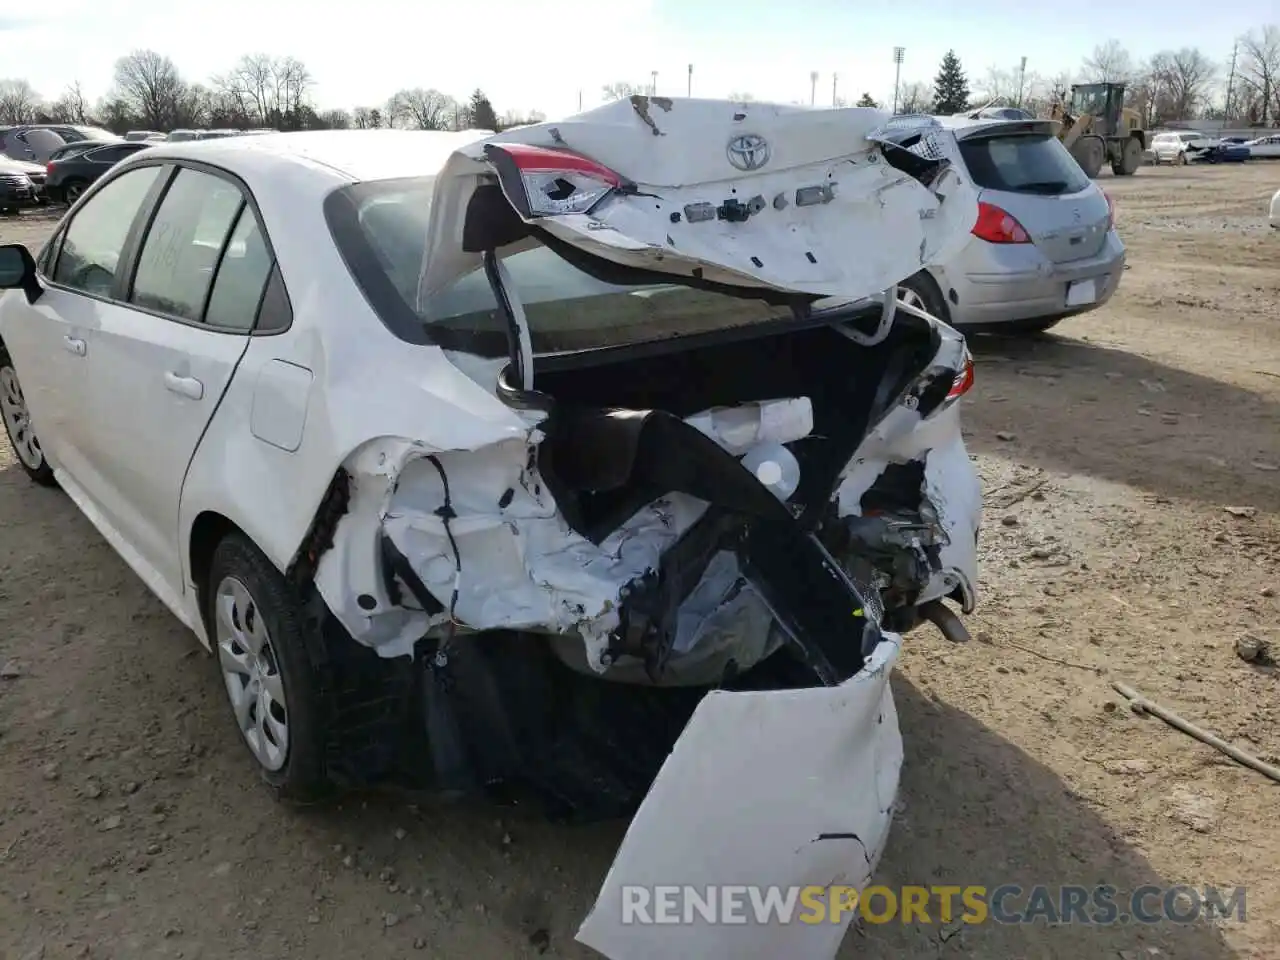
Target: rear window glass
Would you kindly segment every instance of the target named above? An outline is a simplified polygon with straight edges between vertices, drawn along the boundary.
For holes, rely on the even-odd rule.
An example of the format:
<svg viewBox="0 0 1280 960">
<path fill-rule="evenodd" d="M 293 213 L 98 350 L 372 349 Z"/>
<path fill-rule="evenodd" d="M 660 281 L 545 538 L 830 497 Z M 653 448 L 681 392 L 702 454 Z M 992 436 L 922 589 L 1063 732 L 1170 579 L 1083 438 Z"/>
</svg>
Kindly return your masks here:
<svg viewBox="0 0 1280 960">
<path fill-rule="evenodd" d="M 1010 192 L 1052 195 L 1077 193 L 1087 188 L 1090 182 L 1072 156 L 1056 137 L 1046 134 L 1020 135 L 971 138 L 960 141 L 960 150 L 974 182 L 981 188 Z"/>
<path fill-rule="evenodd" d="M 420 327 L 426 338 L 446 347 L 497 356 L 506 353 L 506 327 L 485 273 L 475 256 L 461 262 L 460 278 L 428 299 L 419 298 L 419 280 L 423 270 L 433 178 L 368 182 L 343 189 L 325 205 L 335 241 L 373 307 L 398 335 L 406 323 Z M 746 299 L 670 284 L 617 285 L 600 281 L 569 263 L 547 247 L 527 241 L 498 250 L 525 310 L 535 353 L 579 351 L 699 333 L 759 322 L 784 315 L 787 309 L 758 300 Z"/>
</svg>

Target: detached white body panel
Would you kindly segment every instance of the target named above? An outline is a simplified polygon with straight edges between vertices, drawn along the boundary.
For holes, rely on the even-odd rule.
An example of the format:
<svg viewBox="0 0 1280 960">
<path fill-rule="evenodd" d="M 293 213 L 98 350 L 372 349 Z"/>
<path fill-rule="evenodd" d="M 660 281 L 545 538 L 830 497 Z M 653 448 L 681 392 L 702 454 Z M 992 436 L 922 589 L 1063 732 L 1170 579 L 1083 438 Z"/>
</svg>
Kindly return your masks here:
<svg viewBox="0 0 1280 960">
<path fill-rule="evenodd" d="M 800 903 L 787 924 L 778 916 L 758 918 L 752 904 L 805 886 L 866 888 L 887 842 L 903 754 L 889 677 L 899 651 L 899 639 L 888 634 L 865 669 L 839 686 L 770 692 L 711 693 L 701 702 L 630 826 L 593 908 L 576 937 L 613 960 L 795 960 L 833 957 L 855 912 L 845 912 L 841 922 L 802 923 Z M 684 916 L 690 899 L 660 900 L 674 886 L 711 899 L 716 923 L 697 912 Z M 737 896 L 736 916 L 724 917 L 725 896 Z"/>
</svg>

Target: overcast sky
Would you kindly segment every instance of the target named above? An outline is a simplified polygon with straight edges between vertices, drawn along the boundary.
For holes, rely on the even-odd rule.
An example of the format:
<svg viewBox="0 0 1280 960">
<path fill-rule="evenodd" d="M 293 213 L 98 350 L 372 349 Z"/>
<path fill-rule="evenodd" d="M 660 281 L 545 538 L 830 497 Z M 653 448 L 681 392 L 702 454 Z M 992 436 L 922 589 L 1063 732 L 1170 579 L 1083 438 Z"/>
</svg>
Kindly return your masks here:
<svg viewBox="0 0 1280 960">
<path fill-rule="evenodd" d="M 371 0 L 337 3 L 330 0 L 220 0 L 209 4 L 178 0 L 63 0 L 47 4 L 10 4 L 0 19 L 0 78 L 27 78 L 43 96 L 53 99 L 74 79 L 95 99 L 108 89 L 113 61 L 133 49 L 150 48 L 170 56 L 188 80 L 205 81 L 247 51 L 294 55 L 306 63 L 317 82 L 312 94 L 321 107 L 379 105 L 399 87 L 435 87 L 459 97 L 482 87 L 499 111 L 540 109 L 552 117 L 575 111 L 581 90 L 584 107 L 599 103 L 602 84 L 622 80 L 647 85 L 656 69 L 659 93 L 684 95 L 691 62 L 694 95 L 718 96 L 745 91 L 761 99 L 809 101 L 810 71 L 819 70 L 818 103 L 830 102 L 833 71 L 842 96 L 852 100 L 865 90 L 883 101 L 893 93 L 892 47 L 905 46 L 903 81 L 931 80 L 944 50 L 953 46 L 973 80 L 993 64 L 1012 69 L 1025 54 L 1030 70 L 1049 76 L 1078 66 L 1081 58 L 1106 37 L 1121 38 L 1138 58 L 1164 48 L 1196 45 L 1215 60 L 1227 60 L 1236 35 L 1280 17 L 1280 0 L 1230 0 L 1220 6 L 1187 0 L 1077 0 L 1038 7 L 1023 0 L 973 0 L 911 4 L 849 0 Z"/>
</svg>

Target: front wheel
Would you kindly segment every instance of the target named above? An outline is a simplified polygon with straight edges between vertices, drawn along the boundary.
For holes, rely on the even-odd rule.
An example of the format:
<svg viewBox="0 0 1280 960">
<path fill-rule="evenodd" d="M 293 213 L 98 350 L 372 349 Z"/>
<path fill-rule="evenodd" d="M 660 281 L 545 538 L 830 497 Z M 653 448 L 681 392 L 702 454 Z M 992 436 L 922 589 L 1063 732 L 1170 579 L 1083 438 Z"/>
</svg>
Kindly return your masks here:
<svg viewBox="0 0 1280 960">
<path fill-rule="evenodd" d="M 328 792 L 329 784 L 325 769 L 320 684 L 306 651 L 303 613 L 299 600 L 276 568 L 251 541 L 237 532 L 224 538 L 213 553 L 207 590 L 208 624 L 223 682 L 239 735 L 256 762 L 262 777 L 283 800 L 316 801 Z"/>
<path fill-rule="evenodd" d="M 1183 166 L 1187 164 L 1187 159 L 1185 153 L 1181 152 L 1175 154 L 1173 162 L 1175 166 Z"/>
<path fill-rule="evenodd" d="M 45 458 L 40 443 L 32 425 L 30 415 L 15 367 L 5 348 L 0 347 L 0 415 L 3 419 L 6 433 L 20 465 L 32 480 L 44 486 L 56 486 L 56 481 L 52 469 Z"/>
</svg>

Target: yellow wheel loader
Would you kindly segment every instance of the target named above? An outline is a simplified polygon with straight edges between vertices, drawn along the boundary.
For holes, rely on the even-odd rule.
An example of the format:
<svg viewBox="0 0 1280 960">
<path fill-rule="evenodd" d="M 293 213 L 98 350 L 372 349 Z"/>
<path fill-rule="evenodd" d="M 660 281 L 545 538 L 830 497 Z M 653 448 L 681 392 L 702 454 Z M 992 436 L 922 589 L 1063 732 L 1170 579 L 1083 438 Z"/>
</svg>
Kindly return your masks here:
<svg viewBox="0 0 1280 960">
<path fill-rule="evenodd" d="M 1060 123 L 1058 136 L 1090 178 L 1096 177 L 1105 162 L 1109 162 L 1115 175 L 1133 175 L 1141 165 L 1148 138 L 1140 114 L 1134 110 L 1123 106 L 1125 85 L 1120 83 L 1073 84 L 1069 101 L 1064 91 L 1058 91 L 1048 117 Z"/>
</svg>

